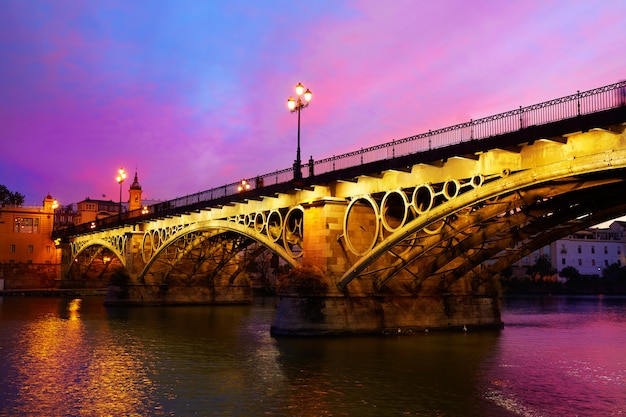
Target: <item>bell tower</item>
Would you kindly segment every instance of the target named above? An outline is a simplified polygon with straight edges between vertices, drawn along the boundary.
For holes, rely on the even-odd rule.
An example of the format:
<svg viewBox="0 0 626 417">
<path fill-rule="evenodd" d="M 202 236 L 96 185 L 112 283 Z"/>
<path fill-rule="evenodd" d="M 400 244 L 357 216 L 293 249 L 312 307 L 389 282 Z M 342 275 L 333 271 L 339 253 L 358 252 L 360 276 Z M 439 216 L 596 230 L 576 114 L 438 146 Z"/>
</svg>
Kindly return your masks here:
<svg viewBox="0 0 626 417">
<path fill-rule="evenodd" d="M 142 190 L 141 186 L 138 181 L 138 176 L 136 171 L 135 173 L 134 180 L 130 187 L 129 192 L 130 196 L 129 203 L 129 211 L 133 211 L 142 207 Z"/>
</svg>

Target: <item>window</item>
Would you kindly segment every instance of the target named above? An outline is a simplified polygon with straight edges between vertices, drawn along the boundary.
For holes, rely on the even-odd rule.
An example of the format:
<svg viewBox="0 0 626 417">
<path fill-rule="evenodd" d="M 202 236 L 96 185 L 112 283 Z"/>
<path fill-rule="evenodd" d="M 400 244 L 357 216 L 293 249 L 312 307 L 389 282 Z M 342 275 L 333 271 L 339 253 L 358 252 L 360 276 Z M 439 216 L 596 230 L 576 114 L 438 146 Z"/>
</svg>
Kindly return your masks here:
<svg viewBox="0 0 626 417">
<path fill-rule="evenodd" d="M 581 266 L 582 266 L 582 259 L 579 258 L 578 261 L 578 265 Z"/>
<path fill-rule="evenodd" d="M 14 221 L 14 232 L 19 233 L 38 233 L 39 222 L 39 218 L 34 218 L 16 217 Z"/>
<path fill-rule="evenodd" d="M 606 267 L 610 266 L 609 265 L 608 259 L 607 261 L 606 258 L 604 262 Z"/>
<path fill-rule="evenodd" d="M 604 254 L 608 254 L 608 247 L 606 246 L 604 246 Z"/>
<path fill-rule="evenodd" d="M 581 245 L 578 245 L 578 252 L 579 254 L 582 253 Z"/>
<path fill-rule="evenodd" d="M 15 251 L 16 253 L 16 246 L 15 244 L 11 244 L 10 247 L 10 252 L 14 253 Z"/>
<path fill-rule="evenodd" d="M 562 258 L 562 265 L 565 265 L 566 263 L 566 259 L 564 258 Z"/>
<path fill-rule="evenodd" d="M 34 248 L 33 245 L 28 245 L 27 249 L 28 253 L 33 253 Z"/>
<path fill-rule="evenodd" d="M 596 264 L 596 260 L 594 259 L 592 259 L 592 266 L 595 266 Z"/>
<path fill-rule="evenodd" d="M 591 253 L 594 254 L 595 254 L 595 246 L 592 245 L 591 248 Z"/>
</svg>

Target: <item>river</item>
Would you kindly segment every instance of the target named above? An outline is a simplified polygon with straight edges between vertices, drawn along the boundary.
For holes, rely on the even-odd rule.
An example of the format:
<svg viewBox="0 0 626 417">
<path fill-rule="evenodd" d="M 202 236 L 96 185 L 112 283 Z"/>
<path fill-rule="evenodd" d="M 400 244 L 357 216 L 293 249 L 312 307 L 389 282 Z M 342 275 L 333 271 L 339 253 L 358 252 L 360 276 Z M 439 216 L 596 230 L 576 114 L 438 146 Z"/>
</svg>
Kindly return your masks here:
<svg viewBox="0 0 626 417">
<path fill-rule="evenodd" d="M 252 306 L 152 307 L 104 307 L 101 297 L 84 297 L 81 302 L 59 297 L 0 297 L 0 416 L 441 416 L 626 416 L 626 298 L 594 296 L 584 297 L 513 297 L 503 300 L 502 318 L 506 325 L 502 331 L 416 334 L 396 336 L 303 339 L 273 339 L 268 333 L 275 309 L 275 298 L 257 298 Z"/>
</svg>

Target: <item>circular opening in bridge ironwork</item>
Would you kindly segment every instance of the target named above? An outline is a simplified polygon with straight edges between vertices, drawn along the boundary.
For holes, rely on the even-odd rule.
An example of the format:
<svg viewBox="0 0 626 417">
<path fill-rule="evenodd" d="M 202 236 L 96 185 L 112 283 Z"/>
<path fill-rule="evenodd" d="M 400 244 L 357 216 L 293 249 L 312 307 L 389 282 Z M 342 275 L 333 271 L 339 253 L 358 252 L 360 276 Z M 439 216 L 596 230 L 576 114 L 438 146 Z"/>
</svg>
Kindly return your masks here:
<svg viewBox="0 0 626 417">
<path fill-rule="evenodd" d="M 472 187 L 475 188 L 482 186 L 484 179 L 483 175 L 479 174 L 473 176 L 471 182 Z"/>
<path fill-rule="evenodd" d="M 454 180 L 450 180 L 446 181 L 443 187 L 443 194 L 445 198 L 449 200 L 456 197 L 458 194 L 460 189 L 460 185 L 458 181 L 453 179 Z"/>
<path fill-rule="evenodd" d="M 402 227 L 405 223 L 409 212 L 408 207 L 409 204 L 405 193 L 398 190 L 388 191 L 383 198 L 381 202 L 381 221 L 384 228 L 388 231 L 392 232 Z"/>
<path fill-rule="evenodd" d="M 155 230 L 153 231 L 152 232 L 152 238 L 153 250 L 157 250 L 161 245 L 161 237 L 160 232 L 159 230 Z"/>
<path fill-rule="evenodd" d="M 154 243 L 153 245 L 152 233 L 144 233 L 141 246 L 141 253 L 142 259 L 144 263 L 147 263 L 152 256 Z"/>
<path fill-rule="evenodd" d="M 282 235 L 283 221 L 282 215 L 277 211 L 272 210 L 269 214 L 267 220 L 267 234 L 270 239 L 274 242 L 276 242 L 280 239 Z"/>
<path fill-rule="evenodd" d="M 435 193 L 433 188 L 429 184 L 424 184 L 419 186 L 414 190 L 412 198 L 412 204 L 415 210 L 418 214 L 422 214 L 428 212 L 432 208 L 434 200 Z"/>
<path fill-rule="evenodd" d="M 285 249 L 289 252 L 292 257 L 298 257 L 302 255 L 303 225 L 304 212 L 302 206 L 294 207 L 286 214 L 284 224 L 285 223 L 283 240 Z"/>
<path fill-rule="evenodd" d="M 348 206 L 344 219 L 344 236 L 347 247 L 353 253 L 360 256 L 365 254 L 373 248 L 376 242 L 379 232 L 378 211 L 378 207 L 375 201 L 368 196 L 353 199 Z"/>
<path fill-rule="evenodd" d="M 266 218 L 264 213 L 263 212 L 259 212 L 254 214 L 254 227 L 256 231 L 260 233 L 264 230 Z"/>
</svg>

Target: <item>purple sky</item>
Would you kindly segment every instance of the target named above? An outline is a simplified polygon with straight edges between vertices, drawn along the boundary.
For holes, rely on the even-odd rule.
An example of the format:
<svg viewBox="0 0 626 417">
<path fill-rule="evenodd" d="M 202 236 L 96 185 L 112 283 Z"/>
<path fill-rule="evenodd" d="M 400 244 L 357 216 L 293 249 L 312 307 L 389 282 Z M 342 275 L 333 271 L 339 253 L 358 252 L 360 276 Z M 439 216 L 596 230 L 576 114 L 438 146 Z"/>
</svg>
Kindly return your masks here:
<svg viewBox="0 0 626 417">
<path fill-rule="evenodd" d="M 296 152 L 297 119 L 285 107 L 296 83 L 301 82 L 315 94 L 311 105 L 302 114 L 302 160 L 319 159 L 447 126 L 617 82 L 626 78 L 626 1 L 529 0 L 521 1 L 406 1 L 354 0 L 278 1 L 52 0 L 1 0 L 0 5 L 0 183 L 26 196 L 26 205 L 39 205 L 48 192 L 64 205 L 89 197 L 119 200 L 119 187 L 113 178 L 121 165 L 132 175 L 137 168 L 145 199 L 171 199 L 291 166 Z"/>
</svg>

